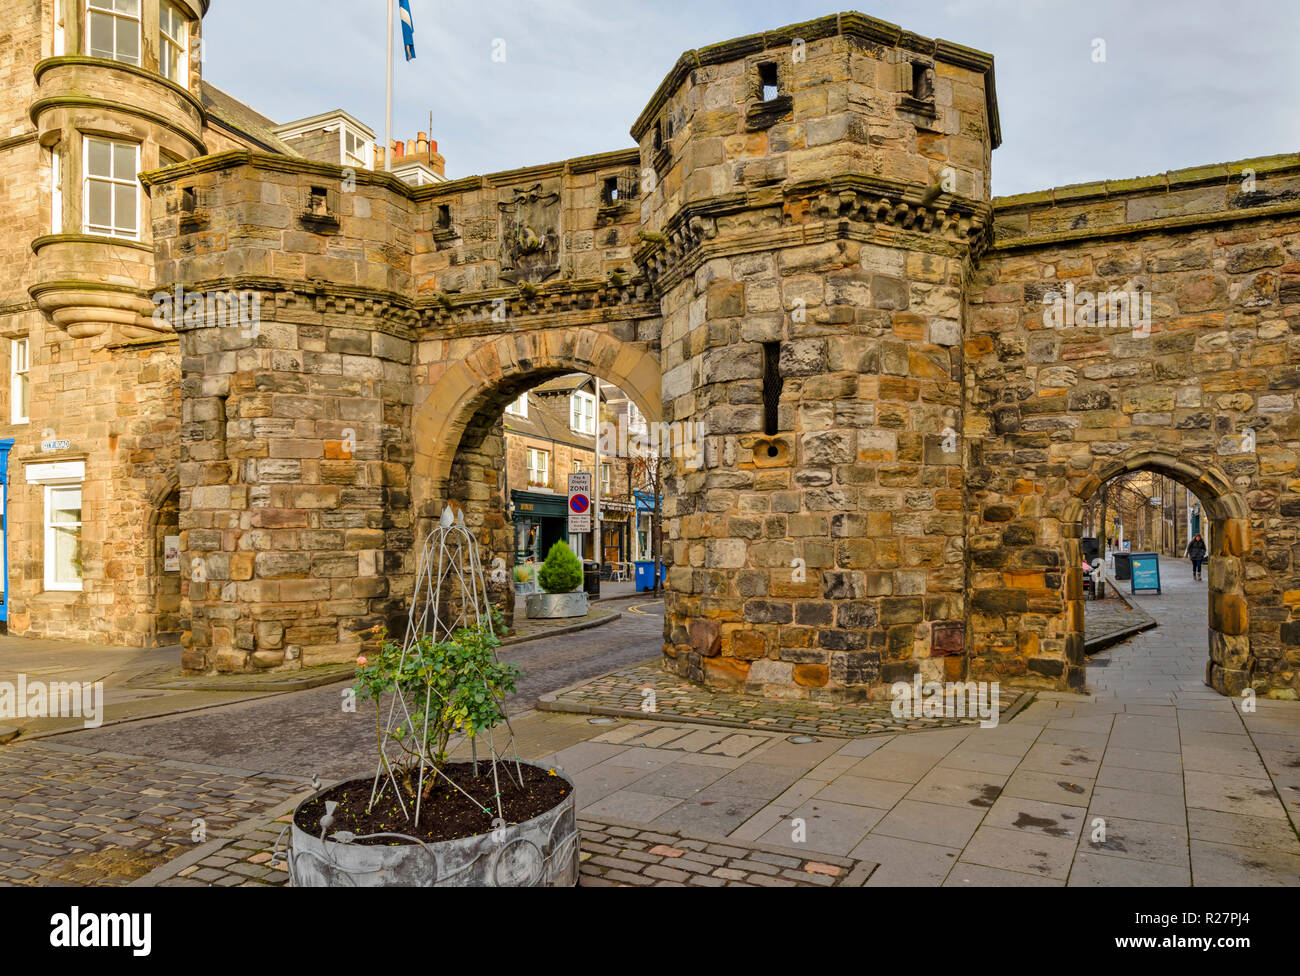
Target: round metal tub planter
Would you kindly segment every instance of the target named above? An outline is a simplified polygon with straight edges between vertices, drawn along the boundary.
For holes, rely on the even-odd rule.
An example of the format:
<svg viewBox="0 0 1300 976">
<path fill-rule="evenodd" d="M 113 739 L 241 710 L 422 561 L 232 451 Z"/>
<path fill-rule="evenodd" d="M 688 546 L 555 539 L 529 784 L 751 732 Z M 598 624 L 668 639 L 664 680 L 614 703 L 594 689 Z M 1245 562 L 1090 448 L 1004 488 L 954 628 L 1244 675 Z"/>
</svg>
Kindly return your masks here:
<svg viewBox="0 0 1300 976">
<path fill-rule="evenodd" d="M 299 828 L 295 808 L 287 863 L 292 887 L 510 887 L 525 886 L 570 887 L 577 884 L 579 873 L 579 836 L 576 823 L 575 791 L 571 779 L 557 771 L 570 787 L 562 803 L 532 819 L 471 837 L 425 843 L 404 835 L 375 835 L 408 842 L 393 844 L 359 844 L 350 832 L 334 830 L 324 840 Z"/>
</svg>

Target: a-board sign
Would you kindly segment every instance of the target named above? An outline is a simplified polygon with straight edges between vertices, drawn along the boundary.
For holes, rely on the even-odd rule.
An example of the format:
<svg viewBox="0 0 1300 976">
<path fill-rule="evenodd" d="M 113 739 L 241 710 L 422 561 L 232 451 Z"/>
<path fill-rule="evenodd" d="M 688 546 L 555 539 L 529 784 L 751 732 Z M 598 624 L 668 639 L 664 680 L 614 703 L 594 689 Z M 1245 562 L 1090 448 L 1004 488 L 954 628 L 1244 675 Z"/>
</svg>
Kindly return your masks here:
<svg viewBox="0 0 1300 976">
<path fill-rule="evenodd" d="M 567 529 L 569 533 L 583 533 L 591 531 L 591 496 L 592 474 L 588 472 L 579 472 L 568 475 L 568 524 Z"/>
<path fill-rule="evenodd" d="M 1132 553 L 1131 560 L 1130 592 L 1135 593 L 1140 590 L 1153 590 L 1162 595 L 1159 562 L 1159 557 L 1158 553 Z"/>
</svg>

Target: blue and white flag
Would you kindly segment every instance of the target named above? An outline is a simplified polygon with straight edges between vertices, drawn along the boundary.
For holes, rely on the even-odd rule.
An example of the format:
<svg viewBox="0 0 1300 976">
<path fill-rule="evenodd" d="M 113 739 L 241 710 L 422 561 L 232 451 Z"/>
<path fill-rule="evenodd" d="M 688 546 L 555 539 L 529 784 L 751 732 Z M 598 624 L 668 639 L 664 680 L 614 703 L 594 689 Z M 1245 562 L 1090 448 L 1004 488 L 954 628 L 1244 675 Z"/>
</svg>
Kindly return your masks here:
<svg viewBox="0 0 1300 976">
<path fill-rule="evenodd" d="M 415 58 L 414 34 L 413 21 L 409 4 L 409 0 L 399 0 L 399 9 L 405 58 L 408 62 Z"/>
</svg>

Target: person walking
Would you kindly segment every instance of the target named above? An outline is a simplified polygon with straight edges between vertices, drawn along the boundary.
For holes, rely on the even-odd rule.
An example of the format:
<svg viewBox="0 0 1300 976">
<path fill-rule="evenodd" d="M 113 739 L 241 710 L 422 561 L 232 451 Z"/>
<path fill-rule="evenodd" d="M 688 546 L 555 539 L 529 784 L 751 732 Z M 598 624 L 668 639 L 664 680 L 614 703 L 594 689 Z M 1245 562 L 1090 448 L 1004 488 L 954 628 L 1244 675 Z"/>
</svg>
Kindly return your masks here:
<svg viewBox="0 0 1300 976">
<path fill-rule="evenodd" d="M 1202 565 L 1207 555 L 1207 548 L 1200 534 L 1196 534 L 1189 542 L 1185 554 L 1191 561 L 1195 580 L 1200 582 Z"/>
</svg>

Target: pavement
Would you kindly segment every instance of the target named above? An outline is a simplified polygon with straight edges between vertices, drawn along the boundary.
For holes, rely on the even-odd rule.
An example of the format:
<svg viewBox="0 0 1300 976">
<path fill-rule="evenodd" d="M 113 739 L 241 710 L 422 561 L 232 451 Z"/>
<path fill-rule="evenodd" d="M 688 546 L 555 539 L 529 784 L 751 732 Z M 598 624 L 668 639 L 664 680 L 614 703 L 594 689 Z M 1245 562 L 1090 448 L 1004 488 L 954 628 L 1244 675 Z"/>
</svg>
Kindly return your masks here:
<svg viewBox="0 0 1300 976">
<path fill-rule="evenodd" d="M 1085 653 L 1091 654 L 1142 631 L 1157 626 L 1157 620 L 1140 605 L 1134 597 L 1118 590 L 1124 583 L 1112 583 L 1108 579 L 1103 598 L 1084 600 L 1084 627 Z"/>
<path fill-rule="evenodd" d="M 512 720 L 519 755 L 560 766 L 577 784 L 580 820 L 589 825 L 582 852 L 584 884 L 664 885 L 810 883 L 948 886 L 1300 886 L 1300 703 L 1226 700 L 1201 684 L 1206 654 L 1205 589 L 1175 564 L 1164 569 L 1165 593 L 1136 601 L 1161 624 L 1096 656 L 1088 667 L 1089 694 L 1039 693 L 1028 707 L 991 729 L 973 726 L 893 732 L 850 738 L 664 720 L 661 715 L 620 718 L 534 711 L 527 705 L 560 684 L 545 680 L 549 656 L 563 664 L 578 640 L 593 641 L 583 669 L 655 646 L 662 621 L 651 605 L 635 605 L 607 627 L 528 643 L 537 682 L 515 704 Z M 338 702 L 311 699 L 338 689 L 320 689 L 171 719 L 57 737 L 71 751 L 52 755 L 49 740 L 4 746 L 6 799 L 27 808 L 0 820 L 0 849 L 21 856 L 0 868 L 0 876 L 24 884 L 32 845 L 65 846 L 48 812 L 70 792 L 131 790 L 118 782 L 134 774 L 101 748 L 169 763 L 192 751 L 238 758 L 226 772 L 244 784 L 206 793 L 197 812 L 174 801 L 192 794 L 161 779 L 156 800 L 212 822 L 250 790 L 262 796 L 240 825 L 208 831 L 206 840 L 149 851 L 133 869 L 136 885 L 282 885 L 287 877 L 271 856 L 286 816 L 305 793 L 286 788 L 315 769 L 323 782 L 369 772 L 370 747 L 358 716 L 338 717 Z M 112 813 L 116 800 L 104 805 L 102 830 L 129 835 Z M 114 839 L 85 838 L 99 855 L 120 849 Z M 222 722 L 229 737 L 225 750 L 211 748 L 219 731 Z M 65 768 L 63 781 L 45 763 Z"/>
</svg>

